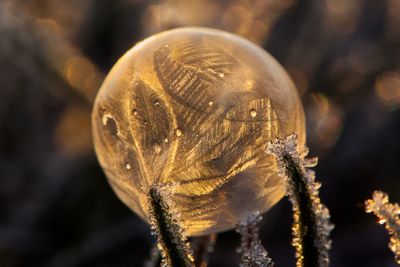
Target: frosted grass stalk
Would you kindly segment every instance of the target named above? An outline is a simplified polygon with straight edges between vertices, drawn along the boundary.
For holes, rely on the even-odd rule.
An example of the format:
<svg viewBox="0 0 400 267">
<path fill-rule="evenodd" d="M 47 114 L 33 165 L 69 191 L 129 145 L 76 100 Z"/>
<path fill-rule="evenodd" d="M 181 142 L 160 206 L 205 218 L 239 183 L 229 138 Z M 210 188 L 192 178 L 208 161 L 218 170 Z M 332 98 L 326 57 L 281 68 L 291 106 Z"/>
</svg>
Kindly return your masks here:
<svg viewBox="0 0 400 267">
<path fill-rule="evenodd" d="M 387 194 L 381 191 L 375 191 L 372 196 L 372 199 L 365 200 L 365 208 L 367 213 L 373 213 L 378 219 L 380 224 L 384 224 L 386 229 L 390 235 L 389 247 L 395 255 L 395 260 L 397 264 L 400 264 L 400 208 L 399 204 L 395 203 L 390 203 L 389 198 Z"/>
<path fill-rule="evenodd" d="M 212 234 L 206 236 L 194 237 L 191 243 L 192 243 L 192 247 L 194 251 L 194 254 L 195 266 L 203 267 L 207 267 L 208 265 L 209 255 L 214 249 L 217 237 L 217 234 Z"/>
<path fill-rule="evenodd" d="M 286 193 L 292 204 L 294 222 L 292 228 L 293 237 L 292 244 L 296 249 L 297 267 L 325 267 L 329 265 L 329 251 L 331 247 L 330 233 L 334 226 L 330 222 L 329 210 L 322 204 L 318 195 L 321 184 L 315 181 L 315 172 L 309 169 L 317 164 L 317 158 L 306 158 L 308 151 L 308 147 L 298 147 L 296 135 L 290 135 L 284 140 L 276 139 L 268 144 L 267 153 L 276 156 L 280 176 L 283 177 L 286 184 Z"/>
<path fill-rule="evenodd" d="M 269 258 L 268 254 L 264 247 L 263 247 L 259 238 L 259 225 L 262 219 L 262 217 L 258 211 L 240 221 L 237 225 L 236 230 L 241 236 L 241 245 L 238 251 L 241 255 L 240 267 L 273 267 L 274 264 L 271 258 Z"/>
<path fill-rule="evenodd" d="M 148 196 L 150 211 L 152 230 L 153 234 L 155 234 L 158 242 L 158 247 L 161 252 L 162 258 L 162 266 L 185 267 L 193 267 L 194 263 L 192 251 L 183 230 L 180 226 L 179 221 L 179 215 L 174 211 L 173 204 L 169 201 L 167 189 L 162 189 L 162 187 L 158 185 L 153 185 L 150 190 Z"/>
</svg>

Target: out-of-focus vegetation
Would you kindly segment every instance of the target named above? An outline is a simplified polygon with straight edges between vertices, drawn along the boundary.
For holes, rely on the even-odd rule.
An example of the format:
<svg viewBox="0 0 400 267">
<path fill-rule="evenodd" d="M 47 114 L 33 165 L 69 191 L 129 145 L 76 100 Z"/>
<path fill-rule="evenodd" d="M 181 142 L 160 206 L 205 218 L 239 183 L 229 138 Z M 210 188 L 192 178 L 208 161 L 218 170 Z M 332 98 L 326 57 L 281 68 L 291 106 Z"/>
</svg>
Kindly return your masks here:
<svg viewBox="0 0 400 267">
<path fill-rule="evenodd" d="M 363 210 L 363 202 L 374 189 L 383 189 L 398 203 L 400 199 L 400 173 L 397 168 L 400 151 L 400 2 L 396 0 L 263 0 L 198 1 L 190 0 L 142 1 L 138 0 L 70 0 L 2 0 L 0 6 L 0 266 L 141 266 L 149 254 L 152 241 L 149 228 L 117 199 L 106 182 L 93 153 L 90 120 L 91 104 L 105 74 L 119 57 L 138 41 L 156 32 L 179 26 L 205 26 L 228 30 L 247 37 L 267 49 L 288 71 L 299 89 L 306 110 L 308 141 L 312 155 L 321 158 L 316 170 L 323 185 L 320 194 L 329 208 L 336 227 L 332 235 L 334 241 L 331 257 L 332 266 L 390 266 L 394 264 L 383 229 L 377 228 Z M 290 206 L 285 200 L 266 214 L 260 234 L 272 258 L 282 266 L 294 266 L 294 257 L 290 242 Z M 215 253 L 211 255 L 210 266 L 235 266 L 241 255 L 231 255 L 239 243 L 239 238 L 233 231 L 220 235 Z"/>
</svg>

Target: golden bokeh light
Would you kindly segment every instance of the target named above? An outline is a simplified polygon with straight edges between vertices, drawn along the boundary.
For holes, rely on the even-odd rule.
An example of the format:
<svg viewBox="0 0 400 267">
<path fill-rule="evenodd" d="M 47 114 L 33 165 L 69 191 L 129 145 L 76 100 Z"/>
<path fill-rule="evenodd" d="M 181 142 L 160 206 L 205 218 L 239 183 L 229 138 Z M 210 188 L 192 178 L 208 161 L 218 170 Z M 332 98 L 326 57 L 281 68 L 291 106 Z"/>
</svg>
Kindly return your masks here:
<svg viewBox="0 0 400 267">
<path fill-rule="evenodd" d="M 378 77 L 376 81 L 375 88 L 376 93 L 379 98 L 382 102 L 384 104 L 391 107 L 396 108 L 400 107 L 400 72 L 385 72 Z"/>
<path fill-rule="evenodd" d="M 320 141 L 322 142 L 323 146 L 328 147 L 333 146 L 337 141 L 341 133 L 342 127 L 342 123 L 339 117 L 333 116 L 326 116 L 319 120 L 319 121 L 317 125 L 317 135 Z"/>
<path fill-rule="evenodd" d="M 204 0 L 200 1 L 196 0 L 161 0 L 155 2 L 147 7 L 142 18 L 142 23 L 147 35 L 152 34 L 175 27 L 198 26 L 211 27 L 228 31 L 244 37 L 259 44 L 263 42 L 268 35 L 271 28 L 280 15 L 295 4 L 297 0 L 270 0 L 266 1 L 262 0 L 251 1 L 247 0 L 227 1 L 219 1 Z"/>
<path fill-rule="evenodd" d="M 357 28 L 357 24 L 362 13 L 362 0 L 355 0 L 351 1 L 343 0 L 325 0 L 326 9 L 327 27 L 332 30 L 335 34 L 344 35 L 349 35 L 353 33 Z"/>
<path fill-rule="evenodd" d="M 92 138 L 90 129 L 91 127 L 90 117 L 87 117 L 88 109 L 80 106 L 72 106 L 67 109 L 62 115 L 58 123 L 55 134 L 55 140 L 57 145 L 60 150 L 67 155 L 82 155 L 87 153 L 92 150 Z"/>
<path fill-rule="evenodd" d="M 342 115 L 340 111 L 325 95 L 321 94 L 311 94 L 312 104 L 312 108 L 310 112 L 310 117 L 313 122 L 315 128 L 313 130 L 318 143 L 323 147 L 327 148 L 331 147 L 336 144 L 342 132 L 343 123 L 342 122 Z"/>
</svg>

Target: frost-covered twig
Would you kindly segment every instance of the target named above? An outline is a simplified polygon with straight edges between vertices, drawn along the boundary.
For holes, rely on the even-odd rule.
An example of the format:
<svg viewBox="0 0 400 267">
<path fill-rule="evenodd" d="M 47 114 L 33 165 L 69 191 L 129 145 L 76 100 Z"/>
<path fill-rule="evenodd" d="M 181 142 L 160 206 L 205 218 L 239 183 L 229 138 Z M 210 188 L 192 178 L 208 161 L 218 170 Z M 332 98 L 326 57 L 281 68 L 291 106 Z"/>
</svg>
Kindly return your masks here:
<svg viewBox="0 0 400 267">
<path fill-rule="evenodd" d="M 194 254 L 195 266 L 204 267 L 208 267 L 209 253 L 213 251 L 217 236 L 216 234 L 212 234 L 210 235 L 197 237 L 193 238 L 192 242 L 192 246 L 194 251 Z"/>
<path fill-rule="evenodd" d="M 259 224 L 262 219 L 262 217 L 259 212 L 255 212 L 238 223 L 236 230 L 241 236 L 241 245 L 238 251 L 241 255 L 240 267 L 270 267 L 274 266 L 272 259 L 268 257 L 268 254 L 264 247 L 263 247 L 259 238 Z"/>
<path fill-rule="evenodd" d="M 179 224 L 179 215 L 174 211 L 173 206 L 170 202 L 168 197 L 161 188 L 159 185 L 153 185 L 149 192 L 148 198 L 150 210 L 151 222 L 153 234 L 157 235 L 158 245 L 161 252 L 163 260 L 163 264 L 167 266 L 180 267 L 194 266 L 194 261 L 192 251 L 185 235 Z"/>
<path fill-rule="evenodd" d="M 275 155 L 278 163 L 279 175 L 283 177 L 286 184 L 286 189 L 287 195 L 292 203 L 294 220 L 292 229 L 293 233 L 293 238 L 292 243 L 296 250 L 297 267 L 321 267 L 329 265 L 329 251 L 331 247 L 331 242 L 329 235 L 334 226 L 330 222 L 329 210 L 322 204 L 318 195 L 321 184 L 315 181 L 315 172 L 309 169 L 317 164 L 317 158 L 306 159 L 308 152 L 308 147 L 299 148 L 297 144 L 297 135 L 290 135 L 284 140 L 275 139 L 275 141 L 268 144 L 267 153 Z"/>
<path fill-rule="evenodd" d="M 399 204 L 395 203 L 393 204 L 389 202 L 389 198 L 387 194 L 383 192 L 379 191 L 375 191 L 372 196 L 372 199 L 365 200 L 365 208 L 367 213 L 372 213 L 377 216 L 379 224 L 385 224 L 385 226 L 390 235 L 389 247 L 395 255 L 395 261 L 400 265 L 400 208 Z"/>
</svg>

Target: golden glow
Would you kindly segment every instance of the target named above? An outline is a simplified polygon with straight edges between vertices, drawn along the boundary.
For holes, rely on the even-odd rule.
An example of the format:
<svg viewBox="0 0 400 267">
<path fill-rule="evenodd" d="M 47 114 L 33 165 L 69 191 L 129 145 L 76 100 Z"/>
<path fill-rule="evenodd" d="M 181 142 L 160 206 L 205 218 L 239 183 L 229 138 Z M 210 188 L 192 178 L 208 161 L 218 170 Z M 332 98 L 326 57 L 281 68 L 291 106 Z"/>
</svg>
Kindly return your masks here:
<svg viewBox="0 0 400 267">
<path fill-rule="evenodd" d="M 377 94 L 380 99 L 385 105 L 397 107 L 400 105 L 400 72 L 385 72 L 378 77 L 375 85 L 375 89 Z"/>
<path fill-rule="evenodd" d="M 326 116 L 328 113 L 330 109 L 330 104 L 326 96 L 322 95 L 324 94 L 313 94 L 312 96 L 317 106 L 320 116 Z"/>
<path fill-rule="evenodd" d="M 336 33 L 342 35 L 348 35 L 352 33 L 356 30 L 358 21 L 361 14 L 362 0 L 354 0 L 350 1 L 346 0 L 325 0 L 326 8 L 327 26 L 332 29 Z"/>
<path fill-rule="evenodd" d="M 65 66 L 65 71 L 64 69 L 65 76 L 68 82 L 72 87 L 77 89 L 81 91 L 88 99 L 93 99 L 93 95 L 97 92 L 97 87 L 99 84 L 100 79 L 101 81 L 101 76 L 96 70 L 92 63 L 85 57 L 81 56 L 73 56 L 66 61 Z"/>
<path fill-rule="evenodd" d="M 334 145 L 336 142 L 341 133 L 342 128 L 342 124 L 340 119 L 338 117 L 332 116 L 325 116 L 318 122 L 317 127 L 317 135 L 320 141 L 322 141 L 323 145 L 327 147 Z"/>
<path fill-rule="evenodd" d="M 37 18 L 36 23 L 40 28 L 49 29 L 49 28 L 53 31 L 57 32 L 60 31 L 60 28 L 58 24 L 55 20 L 51 19 L 38 19 Z"/>
<path fill-rule="evenodd" d="M 92 138 L 90 130 L 91 125 L 89 116 L 87 116 L 88 110 L 82 107 L 77 106 L 68 108 L 63 114 L 58 124 L 56 131 L 55 139 L 58 146 L 63 152 L 70 155 L 84 154 L 92 149 Z"/>
<path fill-rule="evenodd" d="M 308 88 L 308 81 L 306 76 L 300 69 L 296 69 L 292 68 L 290 69 L 288 69 L 288 71 L 295 84 L 298 89 L 300 95 L 304 95 L 306 92 Z"/>
<path fill-rule="evenodd" d="M 337 141 L 342 131 L 342 116 L 340 110 L 325 96 L 321 94 L 313 94 L 312 97 L 314 109 L 312 109 L 310 116 L 316 124 L 315 129 L 315 133 L 318 140 L 322 146 L 326 147 L 330 147 L 334 145 Z"/>
<path fill-rule="evenodd" d="M 147 34 L 153 34 L 173 27 L 194 26 L 208 26 L 229 31 L 245 37 L 259 44 L 263 42 L 275 22 L 281 14 L 296 3 L 296 0 L 280 0 L 258 1 L 239 0 L 235 1 L 189 0 L 161 0 L 152 2 L 155 3 L 148 6 L 145 11 L 142 18 L 142 25 Z"/>
</svg>

